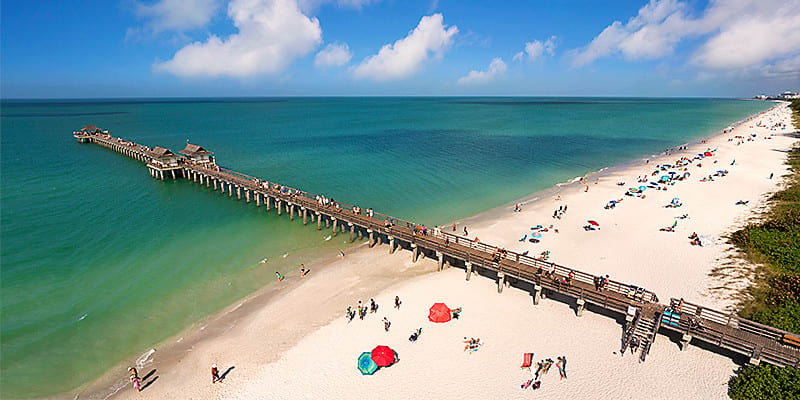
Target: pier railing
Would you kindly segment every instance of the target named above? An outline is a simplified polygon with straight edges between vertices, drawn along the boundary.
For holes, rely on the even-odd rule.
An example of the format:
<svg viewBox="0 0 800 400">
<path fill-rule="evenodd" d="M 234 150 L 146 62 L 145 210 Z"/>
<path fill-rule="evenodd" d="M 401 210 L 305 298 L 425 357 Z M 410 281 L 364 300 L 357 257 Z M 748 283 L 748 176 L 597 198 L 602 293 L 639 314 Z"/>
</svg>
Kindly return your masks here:
<svg viewBox="0 0 800 400">
<path fill-rule="evenodd" d="M 467 269 L 467 280 L 475 267 L 497 272 L 499 292 L 509 278 L 533 284 L 536 291 L 534 301 L 547 290 L 577 299 L 577 311 L 580 316 L 585 301 L 606 309 L 629 315 L 634 308 L 637 315 L 649 314 L 641 317 L 656 318 L 666 306 L 660 304 L 656 294 L 643 288 L 595 275 L 528 255 L 506 250 L 468 237 L 446 232 L 444 228 L 430 228 L 366 208 L 359 208 L 357 213 L 354 206 L 340 201 L 322 201 L 323 197 L 262 179 L 210 163 L 196 163 L 189 157 L 178 156 L 177 160 L 184 177 L 196 176 L 205 177 L 207 187 L 211 177 L 216 182 L 227 183 L 232 196 L 232 185 L 237 186 L 237 194 L 241 197 L 240 189 L 244 189 L 247 199 L 261 195 L 269 205 L 269 198 L 274 198 L 280 209 L 280 200 L 291 206 L 292 218 L 295 204 L 302 209 L 304 223 L 309 210 L 316 213 L 318 228 L 324 215 L 332 221 L 335 229 L 337 220 L 351 225 L 351 240 L 354 228 L 367 229 L 371 247 L 374 236 L 376 244 L 384 235 L 395 250 L 393 240 L 403 241 L 413 247 L 415 260 L 421 249 L 436 253 L 441 268 L 446 257 L 462 262 Z M 672 299 L 669 307 L 680 308 L 682 315 L 677 325 L 661 324 L 661 328 L 675 330 L 721 347 L 778 365 L 800 367 L 800 338 L 788 332 L 697 305 Z M 154 160 L 148 147 L 114 137 L 106 134 L 75 132 L 74 136 L 81 142 L 92 142 L 111 149 L 148 164 Z M 659 327 L 659 321 L 654 321 L 655 330 Z"/>
<path fill-rule="evenodd" d="M 582 282 L 591 285 L 595 285 L 595 279 L 603 279 L 603 276 L 596 276 L 582 271 L 511 251 L 503 251 L 504 259 L 531 267 L 537 270 L 541 268 L 544 272 L 553 272 L 561 277 L 567 277 L 572 273 L 574 281 Z M 273 192 L 276 186 L 284 189 L 287 194 L 294 194 L 316 203 L 317 195 L 297 189 L 271 182 L 219 166 L 218 170 L 202 166 L 192 166 L 197 170 L 207 173 L 218 173 L 227 175 L 239 184 L 254 190 L 265 190 L 255 182 L 266 183 Z M 491 254 L 501 249 L 496 246 L 477 241 L 471 238 L 446 232 L 441 228 L 424 228 L 429 235 L 455 244 L 459 244 L 483 253 Z M 637 286 L 609 279 L 608 283 L 603 289 L 648 303 L 658 303 L 658 297 L 651 291 L 642 288 L 637 294 Z M 385 221 L 389 221 L 394 226 L 417 227 L 416 223 L 373 211 L 370 216 L 367 210 L 362 208 L 358 215 L 372 219 L 378 227 L 382 227 Z M 355 206 L 338 200 L 330 207 L 335 207 L 346 212 L 351 212 Z M 517 271 L 508 271 L 513 272 L 522 275 Z M 417 235 L 423 237 L 426 235 Z"/>
</svg>

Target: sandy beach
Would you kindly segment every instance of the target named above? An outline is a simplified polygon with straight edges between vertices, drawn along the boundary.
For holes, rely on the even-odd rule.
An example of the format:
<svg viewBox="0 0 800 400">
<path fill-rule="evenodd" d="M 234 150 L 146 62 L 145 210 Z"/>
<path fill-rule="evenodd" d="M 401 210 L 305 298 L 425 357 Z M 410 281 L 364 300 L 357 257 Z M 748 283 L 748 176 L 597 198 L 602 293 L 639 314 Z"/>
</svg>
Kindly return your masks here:
<svg viewBox="0 0 800 400">
<path fill-rule="evenodd" d="M 665 336 L 658 336 L 645 363 L 635 357 L 618 355 L 621 325 L 614 317 L 588 312 L 578 319 L 568 304 L 548 299 L 534 307 L 529 293 L 510 288 L 498 295 L 495 281 L 479 277 L 466 281 L 462 269 L 449 268 L 437 273 L 435 260 L 425 259 L 412 264 L 410 252 L 388 253 L 388 246 L 367 247 L 365 242 L 342 258 L 334 257 L 306 265 L 313 271 L 302 280 L 297 274 L 248 297 L 162 344 L 137 362 L 145 389 L 139 394 L 129 387 L 123 365 L 68 397 L 84 398 L 191 399 L 432 398 L 482 399 L 489 398 L 641 398 L 645 396 L 662 399 L 726 398 L 727 382 L 737 365 L 731 358 L 693 346 L 683 352 Z M 723 310 L 733 307 L 740 290 L 748 286 L 753 267 L 735 259 L 725 236 L 759 214 L 787 171 L 785 152 L 798 139 L 791 137 L 791 112 L 784 103 L 733 129 L 677 151 L 592 175 L 533 201 L 523 201 L 521 213 L 511 205 L 458 222 L 458 233 L 466 223 L 471 237 L 515 251 L 529 251 L 532 256 L 549 251 L 549 260 L 584 271 L 645 287 L 657 293 L 663 303 L 673 296 Z M 625 196 L 626 189 L 646 185 L 636 180 L 645 174 L 653 182 L 666 172 L 653 174 L 657 166 L 708 151 L 713 155 L 686 165 L 689 177 L 662 190 L 646 189 L 643 196 Z M 532 377 L 530 371 L 520 368 L 524 352 L 533 352 L 535 360 L 567 356 L 567 379 L 560 379 L 556 368 L 550 370 L 534 394 L 519 385 Z M 398 352 L 401 361 L 370 376 L 362 376 L 355 367 L 358 355 L 384 343 Z M 428 308 L 436 301 L 464 309 L 461 318 L 443 325 L 427 321 Z M 372 298 L 380 305 L 378 312 L 348 323 L 343 316 L 346 307 Z M 519 240 L 538 224 L 548 228 L 537 244 Z M 463 337 L 479 337 L 484 344 L 475 352 L 464 352 Z M 211 385 L 210 365 L 217 363 L 225 381 Z M 408 336 L 419 327 L 424 330 L 418 341 L 410 343 Z M 688 236 L 696 231 L 703 246 L 690 245 Z M 589 219 L 598 222 L 599 230 L 583 230 Z M 559 220 L 552 216 L 561 205 L 569 207 Z M 391 305 L 396 294 L 404 301 L 398 310 Z M 384 332 L 383 317 L 392 321 L 391 330 Z M 613 208 L 604 208 L 610 200 L 624 199 Z M 681 207 L 666 207 L 677 197 Z M 773 128 L 778 122 L 787 125 L 787 129 Z M 675 224 L 672 232 L 659 230 Z M 718 170 L 727 171 L 723 176 L 714 176 Z"/>
</svg>

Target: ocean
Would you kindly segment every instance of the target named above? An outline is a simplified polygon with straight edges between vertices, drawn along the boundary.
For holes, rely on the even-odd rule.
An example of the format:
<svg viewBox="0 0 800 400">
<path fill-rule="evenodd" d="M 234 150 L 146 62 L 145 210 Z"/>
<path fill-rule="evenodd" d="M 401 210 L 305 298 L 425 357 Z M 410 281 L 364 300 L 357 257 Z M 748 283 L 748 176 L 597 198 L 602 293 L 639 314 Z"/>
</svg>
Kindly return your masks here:
<svg viewBox="0 0 800 400">
<path fill-rule="evenodd" d="M 142 353 L 221 308 L 275 280 L 275 271 L 296 274 L 299 264 L 347 248 L 347 234 L 328 240 L 329 233 L 287 218 L 185 181 L 152 180 L 143 164 L 98 146 L 77 143 L 71 132 L 92 123 L 118 136 L 146 145 L 181 150 L 188 140 L 214 152 L 219 164 L 238 171 L 426 225 L 446 224 L 511 202 L 574 177 L 656 153 L 714 133 L 743 118 L 770 108 L 774 103 L 724 99 L 526 98 L 376 98 L 117 99 L 101 100 L 3 100 L 0 106 L 0 352 L 0 398 L 29 398 L 65 392 L 94 379 L 118 363 Z"/>
</svg>

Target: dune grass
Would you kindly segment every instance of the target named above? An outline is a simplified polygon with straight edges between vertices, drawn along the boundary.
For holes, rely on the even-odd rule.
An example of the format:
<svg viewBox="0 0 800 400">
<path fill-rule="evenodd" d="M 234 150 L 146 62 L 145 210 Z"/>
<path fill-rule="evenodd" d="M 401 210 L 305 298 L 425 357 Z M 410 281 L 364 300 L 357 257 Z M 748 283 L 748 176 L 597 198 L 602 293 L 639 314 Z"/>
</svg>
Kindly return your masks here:
<svg viewBox="0 0 800 400">
<path fill-rule="evenodd" d="M 800 147 L 795 146 L 787 157 L 792 172 L 786 179 L 787 186 L 772 197 L 770 209 L 762 222 L 749 225 L 731 235 L 732 242 L 739 248 L 746 259 L 761 265 L 755 283 L 749 288 L 750 298 L 742 305 L 739 314 L 743 317 L 795 333 L 800 333 Z M 729 396 L 735 400 L 776 399 L 800 399 L 800 370 L 791 367 L 783 368 L 762 364 L 762 365 L 742 367 L 729 383 Z M 795 130 L 800 132 L 800 100 L 794 100 L 790 106 L 793 110 Z"/>
</svg>

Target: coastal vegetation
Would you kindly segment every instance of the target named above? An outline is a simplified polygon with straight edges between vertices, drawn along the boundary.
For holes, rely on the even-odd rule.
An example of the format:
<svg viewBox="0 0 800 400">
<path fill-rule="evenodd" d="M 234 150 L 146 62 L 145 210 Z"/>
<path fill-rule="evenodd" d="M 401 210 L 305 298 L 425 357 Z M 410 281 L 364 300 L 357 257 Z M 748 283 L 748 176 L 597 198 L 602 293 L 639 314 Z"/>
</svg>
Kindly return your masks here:
<svg viewBox="0 0 800 400">
<path fill-rule="evenodd" d="M 762 222 L 750 224 L 732 235 L 731 240 L 743 253 L 745 258 L 760 265 L 755 283 L 749 289 L 750 296 L 738 313 L 743 317 L 792 332 L 800 334 L 800 146 L 795 146 L 788 154 L 788 163 L 792 171 L 786 180 L 786 186 L 771 198 L 771 207 Z M 800 370 L 793 368 L 782 368 L 764 364 L 744 367 L 729 381 L 729 394 L 732 399 L 800 399 Z M 794 100 L 790 106 L 793 110 L 795 127 L 800 128 L 800 100 Z"/>
</svg>

